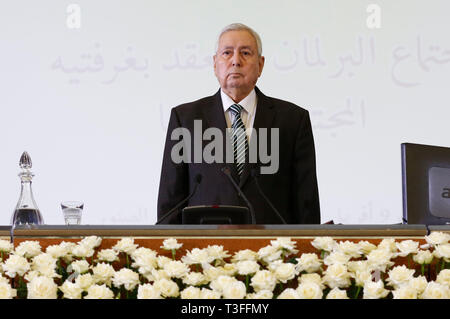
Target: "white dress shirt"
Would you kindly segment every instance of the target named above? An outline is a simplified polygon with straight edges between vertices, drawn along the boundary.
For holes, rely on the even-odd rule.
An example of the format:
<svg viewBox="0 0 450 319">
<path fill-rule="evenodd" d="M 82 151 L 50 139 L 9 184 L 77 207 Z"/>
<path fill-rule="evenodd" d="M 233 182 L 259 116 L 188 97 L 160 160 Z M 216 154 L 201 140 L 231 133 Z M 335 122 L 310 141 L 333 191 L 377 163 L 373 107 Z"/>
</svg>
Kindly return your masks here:
<svg viewBox="0 0 450 319">
<path fill-rule="evenodd" d="M 241 113 L 241 117 L 246 129 L 246 134 L 249 142 L 250 141 L 251 129 L 253 126 L 256 111 L 257 103 L 257 97 L 254 88 L 245 98 L 237 103 L 243 107 L 243 109 Z M 221 97 L 227 124 L 227 127 L 230 128 L 234 120 L 233 112 L 229 109 L 231 105 L 237 104 L 221 89 Z"/>
</svg>

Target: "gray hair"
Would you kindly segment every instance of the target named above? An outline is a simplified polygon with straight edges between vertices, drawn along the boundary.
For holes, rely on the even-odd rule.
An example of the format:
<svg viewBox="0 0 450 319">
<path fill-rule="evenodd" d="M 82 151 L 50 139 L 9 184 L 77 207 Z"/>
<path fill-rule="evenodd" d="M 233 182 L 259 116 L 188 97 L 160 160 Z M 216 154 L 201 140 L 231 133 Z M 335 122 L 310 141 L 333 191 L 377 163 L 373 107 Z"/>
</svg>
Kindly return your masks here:
<svg viewBox="0 0 450 319">
<path fill-rule="evenodd" d="M 231 31 L 246 31 L 250 33 L 252 35 L 256 42 L 258 55 L 261 56 L 262 54 L 262 44 L 261 39 L 257 32 L 256 32 L 251 28 L 241 23 L 233 23 L 223 28 L 218 37 L 216 44 L 216 51 L 217 53 L 220 37 L 225 33 Z"/>
</svg>

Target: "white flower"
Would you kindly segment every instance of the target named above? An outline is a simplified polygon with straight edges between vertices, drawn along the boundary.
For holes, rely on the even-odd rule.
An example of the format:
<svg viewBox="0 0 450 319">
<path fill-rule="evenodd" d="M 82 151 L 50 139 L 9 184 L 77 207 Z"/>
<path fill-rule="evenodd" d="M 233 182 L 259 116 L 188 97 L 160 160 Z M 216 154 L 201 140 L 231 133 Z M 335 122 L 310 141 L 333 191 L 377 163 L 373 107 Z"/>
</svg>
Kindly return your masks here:
<svg viewBox="0 0 450 319">
<path fill-rule="evenodd" d="M 135 272 L 130 269 L 124 268 L 122 268 L 114 274 L 112 281 L 115 287 L 125 286 L 124 287 L 125 289 L 129 291 L 133 290 L 139 283 L 139 274 Z"/>
<path fill-rule="evenodd" d="M 258 257 L 258 259 L 268 264 L 275 261 L 280 259 L 282 254 L 282 250 L 280 250 L 273 246 L 269 245 L 260 249 L 257 253 Z"/>
<path fill-rule="evenodd" d="M 450 262 L 450 244 L 446 243 L 448 244 L 444 244 L 436 245 L 433 253 L 435 257 L 439 259 L 443 258 L 447 263 Z"/>
<path fill-rule="evenodd" d="M 63 298 L 70 299 L 81 299 L 81 294 L 83 291 L 84 290 L 80 288 L 78 284 L 74 283 L 71 282 L 66 280 L 63 284 L 63 285 L 58 288 L 63 292 L 64 295 Z"/>
<path fill-rule="evenodd" d="M 55 272 L 57 259 L 56 261 L 56 259 L 52 257 L 52 255 L 45 253 L 43 253 L 39 255 L 34 257 L 32 261 L 31 269 L 40 273 L 40 275 L 45 276 L 50 278 L 61 277 Z"/>
<path fill-rule="evenodd" d="M 171 261 L 166 264 L 165 263 L 164 269 L 169 277 L 174 278 L 181 278 L 185 276 L 190 270 L 188 266 L 182 262 L 181 261 L 177 261 L 171 260 Z"/>
<path fill-rule="evenodd" d="M 291 240 L 291 238 L 285 237 L 281 237 L 271 241 L 271 245 L 277 249 L 281 249 L 287 253 L 287 255 L 291 254 L 295 254 L 299 251 L 296 248 L 296 242 Z"/>
<path fill-rule="evenodd" d="M 138 245 L 136 244 L 134 244 L 134 238 L 129 237 L 125 237 L 118 241 L 115 246 L 112 247 L 115 251 L 120 252 L 126 253 L 126 254 L 130 255 L 136 250 Z"/>
<path fill-rule="evenodd" d="M 450 299 L 450 290 L 449 286 L 444 285 L 434 282 L 429 282 L 426 287 L 420 298 L 425 299 Z"/>
<path fill-rule="evenodd" d="M 94 279 L 92 275 L 88 273 L 89 274 L 78 275 L 75 280 L 75 283 L 82 289 L 86 291 L 94 284 Z"/>
<path fill-rule="evenodd" d="M 85 260 L 78 260 L 73 262 L 72 262 L 67 269 L 67 270 L 69 273 L 74 272 L 81 274 L 86 273 L 89 269 L 89 263 Z"/>
<path fill-rule="evenodd" d="M 416 271 L 412 269 L 408 269 L 405 265 L 401 265 L 403 266 L 399 266 L 395 267 L 388 272 L 389 276 L 387 280 L 388 284 L 396 289 L 407 284 L 413 277 L 415 272 Z"/>
<path fill-rule="evenodd" d="M 187 264 L 189 265 L 198 264 L 207 264 L 211 263 L 214 259 L 214 257 L 210 256 L 207 249 L 203 249 L 195 248 L 190 251 L 187 251 L 186 255 L 182 257 L 182 261 Z"/>
<path fill-rule="evenodd" d="M 337 244 L 333 238 L 331 237 L 316 237 L 311 243 L 312 246 L 319 250 L 323 250 L 329 252 L 333 251 L 337 246 Z"/>
<path fill-rule="evenodd" d="M 60 244 L 61 245 L 51 245 L 46 248 L 46 253 L 50 254 L 53 258 L 57 259 L 65 257 L 69 253 L 67 250 L 67 246 L 64 246 Z"/>
<path fill-rule="evenodd" d="M 418 242 L 410 240 L 405 240 L 399 243 L 396 243 L 397 249 L 401 252 L 397 253 L 397 256 L 405 257 L 411 254 L 413 254 L 417 253 L 419 244 Z"/>
<path fill-rule="evenodd" d="M 255 293 L 247 294 L 246 299 L 272 299 L 273 297 L 273 292 L 268 290 L 261 290 Z"/>
<path fill-rule="evenodd" d="M 221 293 L 223 293 L 223 291 L 224 287 L 230 284 L 235 281 L 236 281 L 236 279 L 232 277 L 224 275 L 220 275 L 220 276 L 212 281 L 211 280 L 210 286 L 212 289 Z"/>
<path fill-rule="evenodd" d="M 178 297 L 179 295 L 179 288 L 177 284 L 171 280 L 165 279 L 164 278 L 154 282 L 153 286 L 159 291 L 160 291 L 162 296 L 165 297 Z"/>
<path fill-rule="evenodd" d="M 230 261 L 235 262 L 241 261 L 248 260 L 256 261 L 258 258 L 258 254 L 255 252 L 249 249 L 244 249 L 246 250 L 241 250 L 235 253 Z"/>
<path fill-rule="evenodd" d="M 323 293 L 322 289 L 321 288 L 317 283 L 313 282 L 304 282 L 306 283 L 301 283 L 296 289 L 298 293 L 300 299 L 322 299 Z"/>
<path fill-rule="evenodd" d="M 104 285 L 91 285 L 87 291 L 87 295 L 83 298 L 86 299 L 113 299 L 114 295 L 113 291 Z"/>
<path fill-rule="evenodd" d="M 426 240 L 428 244 L 436 246 L 435 245 L 445 244 L 449 242 L 450 240 L 450 234 L 442 232 L 431 232 L 431 234 L 427 236 L 425 236 L 425 240 Z"/>
<path fill-rule="evenodd" d="M 156 256 L 156 252 L 150 249 L 144 248 L 140 248 L 136 249 L 134 253 L 132 255 L 134 262 L 132 263 L 132 267 L 137 268 L 139 273 L 144 274 L 144 275 L 149 273 L 154 269 L 158 267 L 157 257 Z"/>
<path fill-rule="evenodd" d="M 231 256 L 231 255 L 228 254 L 228 251 L 224 251 L 223 248 L 223 246 L 219 245 L 211 245 L 213 246 L 208 246 L 206 249 L 210 257 L 214 260 L 222 260 Z"/>
<path fill-rule="evenodd" d="M 382 240 L 378 246 L 378 249 L 384 249 L 389 251 L 392 253 L 396 253 L 397 251 L 397 246 L 394 238 L 386 238 Z"/>
<path fill-rule="evenodd" d="M 17 296 L 17 290 L 12 288 L 10 284 L 4 281 L 0 281 L 0 299 L 11 299 Z"/>
<path fill-rule="evenodd" d="M 246 295 L 246 287 L 244 283 L 240 281 L 234 280 L 236 281 L 231 282 L 223 287 L 223 298 L 226 299 L 243 299 Z"/>
<path fill-rule="evenodd" d="M 287 288 L 276 298 L 279 299 L 300 299 L 300 297 L 295 289 L 291 288 Z"/>
<path fill-rule="evenodd" d="M 176 250 L 182 247 L 183 245 L 182 243 L 178 243 L 176 239 L 174 238 L 169 238 L 163 241 L 163 246 L 160 246 L 160 248 L 167 250 Z"/>
<path fill-rule="evenodd" d="M 353 273 L 350 273 L 351 275 L 355 280 L 355 285 L 358 286 L 363 287 L 367 281 L 371 281 L 372 280 L 372 276 L 371 272 L 367 269 L 363 269 L 365 270 L 359 270 Z"/>
<path fill-rule="evenodd" d="M 105 284 L 109 286 L 111 285 L 112 277 L 114 276 L 115 272 L 114 268 L 109 264 L 105 263 L 99 263 L 92 269 L 93 273 L 93 278 L 95 283 L 98 284 Z"/>
<path fill-rule="evenodd" d="M 346 290 L 342 290 L 336 287 L 335 287 L 327 294 L 326 299 L 349 299 L 349 296 L 348 298 L 347 294 Z"/>
<path fill-rule="evenodd" d="M 450 269 L 444 269 L 440 271 L 436 279 L 436 283 L 443 284 L 441 285 L 446 285 L 450 287 Z"/>
<path fill-rule="evenodd" d="M 138 290 L 137 299 L 162 299 L 159 289 L 158 291 L 153 285 L 149 284 L 142 284 L 144 285 L 139 285 Z"/>
<path fill-rule="evenodd" d="M 429 264 L 432 262 L 433 258 L 433 253 L 427 250 L 419 250 L 416 255 L 413 256 L 413 260 L 417 263 L 422 265 L 423 264 Z"/>
<path fill-rule="evenodd" d="M 286 283 L 290 280 L 294 278 L 297 274 L 295 265 L 291 263 L 283 263 L 279 260 L 278 262 L 275 262 L 269 265 L 269 269 L 272 270 L 275 276 L 279 282 Z"/>
<path fill-rule="evenodd" d="M 359 258 L 363 253 L 363 251 L 359 243 L 355 243 L 350 241 L 345 241 L 343 242 L 339 242 L 337 247 L 336 249 L 351 258 Z"/>
<path fill-rule="evenodd" d="M 353 273 L 366 271 L 369 270 L 368 264 L 367 260 L 359 260 L 357 261 L 351 261 L 347 263 L 348 271 Z"/>
<path fill-rule="evenodd" d="M 305 271 L 308 273 L 313 273 L 319 270 L 321 266 L 322 262 L 321 261 L 315 253 L 303 253 L 300 258 L 296 258 L 297 263 L 296 265 L 296 269 L 298 273 Z"/>
<path fill-rule="evenodd" d="M 351 258 L 350 256 L 340 251 L 334 251 L 324 258 L 324 264 L 328 266 L 336 263 L 347 264 Z"/>
<path fill-rule="evenodd" d="M 181 299 L 200 299 L 201 293 L 201 292 L 200 288 L 190 286 L 181 291 L 180 295 Z"/>
<path fill-rule="evenodd" d="M 389 294 L 389 290 L 386 290 L 382 281 L 380 280 L 376 282 L 369 281 L 365 283 L 363 290 L 363 298 L 366 299 L 380 299 L 384 298 Z"/>
<path fill-rule="evenodd" d="M 207 281 L 212 281 L 223 275 L 227 275 L 223 267 L 218 267 L 208 266 L 210 267 L 205 267 L 203 270 L 203 272 L 205 276 Z"/>
<path fill-rule="evenodd" d="M 208 283 L 208 280 L 207 280 L 205 275 L 201 273 L 197 272 L 190 272 L 184 276 L 182 281 L 183 281 L 184 284 L 192 286 L 198 286 L 203 285 Z"/>
<path fill-rule="evenodd" d="M 14 247 L 12 243 L 10 241 L 6 240 L 0 240 L 0 252 L 9 253 L 14 249 Z"/>
<path fill-rule="evenodd" d="M 367 241 L 360 241 L 359 244 L 360 247 L 362 252 L 366 255 L 370 253 L 373 250 L 377 248 L 377 246 Z"/>
<path fill-rule="evenodd" d="M 157 267 L 160 268 L 164 268 L 166 264 L 171 262 L 172 260 L 172 259 L 165 256 L 157 256 L 156 259 Z"/>
<path fill-rule="evenodd" d="M 91 248 L 95 248 L 99 246 L 100 246 L 101 242 L 102 242 L 102 238 L 101 237 L 93 236 L 88 236 L 90 237 L 86 237 L 81 240 L 80 243 L 81 244 L 85 246 L 87 246 Z"/>
<path fill-rule="evenodd" d="M 221 299 L 221 294 L 220 292 L 205 288 L 202 288 L 201 290 L 200 299 Z"/>
<path fill-rule="evenodd" d="M 402 286 L 392 291 L 393 297 L 393 299 L 417 299 L 417 291 L 408 286 Z"/>
<path fill-rule="evenodd" d="M 368 267 L 372 270 L 379 270 L 385 272 L 387 268 L 392 266 L 395 263 L 391 262 L 391 258 L 393 257 L 393 252 L 388 249 L 378 248 L 376 249 L 371 251 L 367 256 Z"/>
<path fill-rule="evenodd" d="M 30 282 L 35 278 L 41 276 L 39 273 L 40 272 L 34 271 L 29 271 L 29 273 L 28 271 L 24 277 L 25 280 L 29 282 Z"/>
<path fill-rule="evenodd" d="M 316 273 L 312 273 L 310 274 L 305 274 L 301 275 L 298 279 L 299 284 L 302 284 L 310 282 L 316 283 L 322 290 L 326 287 L 323 284 L 322 279 L 320 275 Z"/>
<path fill-rule="evenodd" d="M 72 250 L 72 255 L 73 255 L 80 258 L 86 258 L 91 257 L 93 256 L 95 252 L 93 248 L 85 245 L 83 244 L 77 244 Z"/>
<path fill-rule="evenodd" d="M 264 291 L 268 291 L 272 292 L 274 289 L 276 285 L 277 281 L 277 279 L 273 273 L 267 270 L 260 270 L 251 278 L 251 282 L 250 285 L 254 288 L 255 292 Z"/>
<path fill-rule="evenodd" d="M 26 258 L 31 258 L 36 256 L 40 254 L 41 252 L 41 247 L 39 242 L 37 241 L 25 241 L 21 243 L 20 243 L 18 247 L 16 247 L 15 252 L 15 254 Z"/>
<path fill-rule="evenodd" d="M 327 285 L 332 289 L 336 287 L 340 288 L 344 288 L 350 286 L 351 282 L 350 281 L 350 272 L 349 274 L 347 267 L 343 264 L 339 263 L 335 263 L 337 264 L 330 265 L 324 273 L 323 282 Z"/>
<path fill-rule="evenodd" d="M 31 267 L 26 258 L 18 255 L 10 255 L 3 265 L 3 270 L 5 274 L 11 278 L 14 278 L 17 274 L 22 277 L 25 273 L 29 271 Z"/>
<path fill-rule="evenodd" d="M 425 277 L 423 276 L 413 277 L 409 282 L 408 285 L 410 288 L 415 290 L 417 294 L 418 295 L 422 294 L 426 287 L 428 283 Z"/>
<path fill-rule="evenodd" d="M 112 262 L 117 261 L 119 260 L 118 256 L 119 252 L 113 249 L 102 249 L 104 250 L 100 250 L 97 255 L 99 261 L 104 261 L 112 263 Z"/>
<path fill-rule="evenodd" d="M 236 263 L 236 267 L 239 274 L 242 275 L 248 275 L 256 273 L 259 269 L 260 268 L 259 264 L 255 261 L 240 261 Z"/>
<path fill-rule="evenodd" d="M 28 293 L 27 298 L 30 299 L 57 299 L 57 286 L 53 280 L 47 277 L 39 276 L 27 283 L 27 289 Z"/>
</svg>

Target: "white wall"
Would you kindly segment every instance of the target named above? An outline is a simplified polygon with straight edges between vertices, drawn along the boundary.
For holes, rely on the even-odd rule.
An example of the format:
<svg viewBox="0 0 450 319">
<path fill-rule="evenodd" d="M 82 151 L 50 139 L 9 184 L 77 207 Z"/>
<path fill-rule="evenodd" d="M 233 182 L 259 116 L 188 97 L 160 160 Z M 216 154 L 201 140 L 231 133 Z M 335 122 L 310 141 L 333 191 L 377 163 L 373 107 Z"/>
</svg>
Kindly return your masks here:
<svg viewBox="0 0 450 319">
<path fill-rule="evenodd" d="M 406 142 L 450 146 L 448 139 L 450 57 L 449 19 L 450 3 L 444 0 L 346 1 L 266 0 L 224 1 L 202 0 L 143 1 L 79 0 L 81 28 L 72 29 L 75 13 L 66 11 L 71 1 L 48 0 L 2 1 L 0 13 L 0 224 L 9 224 L 20 190 L 18 161 L 23 150 L 29 151 L 33 161 L 35 198 L 47 224 L 63 224 L 59 203 L 64 200 L 81 200 L 85 202 L 84 224 L 153 224 L 156 220 L 156 203 L 163 147 L 170 108 L 215 93 L 219 87 L 211 66 L 217 34 L 228 23 L 242 22 L 254 28 L 262 37 L 266 65 L 258 86 L 265 94 L 294 102 L 310 111 L 315 135 L 322 220 L 348 224 L 377 224 L 400 223 L 402 214 L 400 144 Z M 365 11 L 370 3 L 378 4 L 381 9 L 381 28 L 369 29 L 366 21 L 372 12 Z"/>
</svg>

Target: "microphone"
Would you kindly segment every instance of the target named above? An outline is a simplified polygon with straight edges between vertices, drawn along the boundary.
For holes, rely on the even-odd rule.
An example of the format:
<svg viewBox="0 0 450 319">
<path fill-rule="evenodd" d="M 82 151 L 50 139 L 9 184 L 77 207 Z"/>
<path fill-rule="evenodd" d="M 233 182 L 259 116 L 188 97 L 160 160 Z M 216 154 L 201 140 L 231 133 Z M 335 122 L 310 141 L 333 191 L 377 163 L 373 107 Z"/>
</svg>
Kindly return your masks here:
<svg viewBox="0 0 450 319">
<path fill-rule="evenodd" d="M 173 214 L 178 211 L 179 207 L 180 207 L 188 201 L 195 193 L 197 189 L 199 184 L 200 184 L 202 179 L 202 175 L 201 174 L 197 174 L 195 178 L 195 184 L 193 189 L 191 193 L 167 213 L 167 214 L 157 221 L 155 225 L 159 224 Z"/>
<path fill-rule="evenodd" d="M 252 176 L 254 180 L 256 185 L 259 192 L 262 196 L 279 218 L 282 222 L 283 224 L 287 224 L 283 217 L 281 215 L 271 202 L 266 196 L 260 187 L 259 183 L 258 182 L 259 172 L 258 168 L 253 168 L 251 171 L 251 176 Z"/>
<path fill-rule="evenodd" d="M 249 209 L 251 215 L 252 223 L 252 224 L 256 224 L 256 220 L 255 213 L 253 207 L 238 185 L 236 183 L 231 175 L 231 171 L 230 171 L 229 167 L 226 166 L 221 169 L 221 170 L 229 179 L 238 193 L 240 197 L 242 197 L 246 203 Z"/>
</svg>

